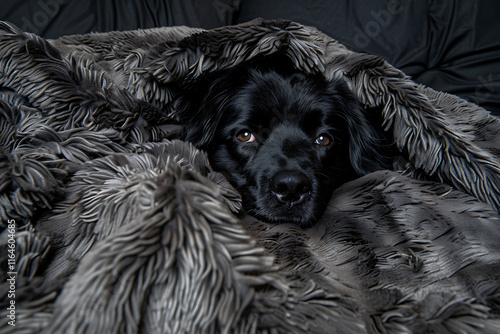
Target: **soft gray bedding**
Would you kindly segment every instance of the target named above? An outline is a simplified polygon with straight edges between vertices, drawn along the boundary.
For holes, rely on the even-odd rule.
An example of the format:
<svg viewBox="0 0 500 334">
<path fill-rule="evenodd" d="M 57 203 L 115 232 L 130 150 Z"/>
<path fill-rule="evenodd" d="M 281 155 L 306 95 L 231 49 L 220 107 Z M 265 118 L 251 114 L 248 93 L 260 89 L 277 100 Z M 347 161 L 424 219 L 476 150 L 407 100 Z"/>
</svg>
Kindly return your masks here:
<svg viewBox="0 0 500 334">
<path fill-rule="evenodd" d="M 6 297 L 11 286 L 7 278 L 0 281 L 1 303 L 0 333 L 261 333 L 500 333 L 500 121 L 478 106 L 417 84 L 379 57 L 353 52 L 315 29 L 287 21 L 257 21 L 206 31 L 185 27 L 175 27 L 63 37 L 50 42 L 5 23 L 0 24 L 0 206 L 3 227 L 0 258 L 2 277 L 9 278 L 9 240 L 15 239 L 15 297 Z M 289 224 L 271 226 L 241 212 L 241 198 L 222 175 L 212 170 L 204 153 L 178 138 L 180 127 L 175 121 L 175 96 L 202 77 L 280 51 L 292 59 L 298 71 L 322 73 L 327 79 L 342 78 L 365 107 L 367 118 L 383 127 L 400 152 L 391 169 L 370 174 L 337 188 L 323 217 L 315 226 L 304 230 Z M 14 321 L 8 307 L 15 300 Z M 13 234 L 8 222 L 16 226 Z"/>
</svg>

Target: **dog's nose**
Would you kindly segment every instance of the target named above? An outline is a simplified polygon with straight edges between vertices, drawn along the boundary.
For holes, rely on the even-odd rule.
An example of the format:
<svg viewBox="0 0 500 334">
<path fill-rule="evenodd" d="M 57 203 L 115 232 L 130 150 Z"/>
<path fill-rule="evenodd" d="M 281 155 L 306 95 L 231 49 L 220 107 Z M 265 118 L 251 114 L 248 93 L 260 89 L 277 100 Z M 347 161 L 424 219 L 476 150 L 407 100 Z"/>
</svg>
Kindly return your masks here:
<svg viewBox="0 0 500 334">
<path fill-rule="evenodd" d="M 283 171 L 275 174 L 270 181 L 270 189 L 279 201 L 291 207 L 304 201 L 309 195 L 312 189 L 311 183 L 308 177 L 304 173 L 297 171 Z"/>
</svg>

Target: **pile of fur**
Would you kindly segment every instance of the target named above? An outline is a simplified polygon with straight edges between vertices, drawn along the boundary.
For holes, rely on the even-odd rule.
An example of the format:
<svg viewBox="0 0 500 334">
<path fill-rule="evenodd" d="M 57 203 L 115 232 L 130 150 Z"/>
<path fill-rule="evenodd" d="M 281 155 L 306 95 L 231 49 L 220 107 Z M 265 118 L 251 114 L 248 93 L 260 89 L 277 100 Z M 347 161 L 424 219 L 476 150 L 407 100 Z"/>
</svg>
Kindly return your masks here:
<svg viewBox="0 0 500 334">
<path fill-rule="evenodd" d="M 378 57 L 355 53 L 313 28 L 286 21 L 256 21 L 209 31 L 178 27 L 64 37 L 50 42 L 6 23 L 0 23 L 0 207 L 3 228 L 15 220 L 16 262 L 16 299 L 5 298 L 10 287 L 7 277 L 9 230 L 1 232 L 0 333 L 424 333 L 499 333 L 500 325 L 500 121 L 486 111 L 459 98 L 418 85 Z M 287 54 L 298 71 L 322 73 L 327 79 L 343 79 L 363 105 L 368 118 L 382 127 L 401 153 L 393 169 L 366 175 L 337 189 L 324 215 L 316 225 L 305 230 L 286 224 L 271 226 L 240 212 L 241 197 L 222 176 L 212 170 L 203 152 L 177 139 L 180 128 L 175 122 L 175 96 L 201 77 L 277 53 Z M 9 324 L 9 300 L 15 300 L 15 328 Z"/>
</svg>

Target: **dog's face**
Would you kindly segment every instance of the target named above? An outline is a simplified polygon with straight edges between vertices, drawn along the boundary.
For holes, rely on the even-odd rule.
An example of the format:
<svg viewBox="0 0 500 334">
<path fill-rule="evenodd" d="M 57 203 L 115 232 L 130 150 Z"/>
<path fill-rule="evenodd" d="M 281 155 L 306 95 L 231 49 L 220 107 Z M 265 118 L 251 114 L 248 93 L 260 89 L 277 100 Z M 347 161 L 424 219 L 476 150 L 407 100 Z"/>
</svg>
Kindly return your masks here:
<svg viewBox="0 0 500 334">
<path fill-rule="evenodd" d="M 295 222 L 303 226 L 311 224 L 320 217 L 335 188 L 361 174 L 377 169 L 378 160 L 373 152 L 368 152 L 375 142 L 375 136 L 364 119 L 356 101 L 342 83 L 327 83 L 323 79 L 298 73 L 279 73 L 273 70 L 248 69 L 221 76 L 209 84 L 196 90 L 194 95 L 187 96 L 181 104 L 179 115 L 186 128 L 184 139 L 207 151 L 213 168 L 225 174 L 243 196 L 243 205 L 247 212 L 269 222 Z"/>
</svg>

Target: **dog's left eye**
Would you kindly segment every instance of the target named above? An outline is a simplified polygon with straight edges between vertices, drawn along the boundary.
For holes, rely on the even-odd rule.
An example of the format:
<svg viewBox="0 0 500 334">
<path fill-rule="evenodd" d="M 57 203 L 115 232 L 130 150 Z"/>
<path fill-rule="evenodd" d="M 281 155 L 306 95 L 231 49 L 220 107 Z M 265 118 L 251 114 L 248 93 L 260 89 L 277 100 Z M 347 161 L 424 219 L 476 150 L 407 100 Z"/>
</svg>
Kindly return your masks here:
<svg viewBox="0 0 500 334">
<path fill-rule="evenodd" d="M 241 142 L 254 142 L 256 138 L 255 137 L 250 131 L 246 130 L 241 132 L 240 132 L 237 137 Z"/>
<path fill-rule="evenodd" d="M 320 145 L 325 146 L 329 145 L 331 143 L 331 139 L 328 135 L 324 134 L 321 134 L 316 138 L 315 143 Z"/>
</svg>

